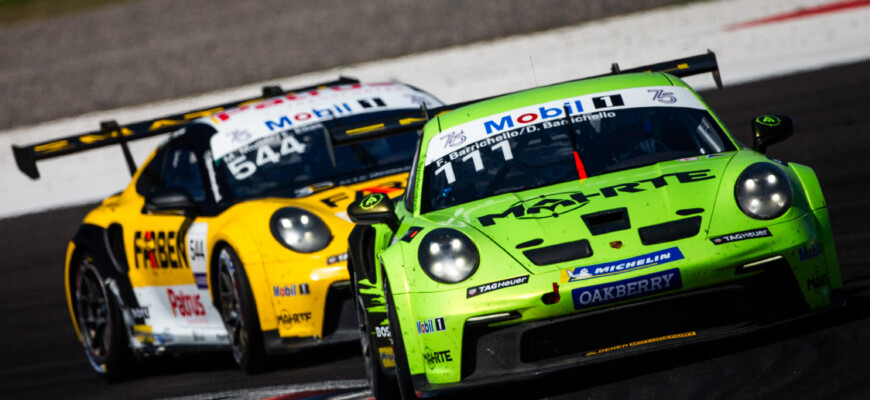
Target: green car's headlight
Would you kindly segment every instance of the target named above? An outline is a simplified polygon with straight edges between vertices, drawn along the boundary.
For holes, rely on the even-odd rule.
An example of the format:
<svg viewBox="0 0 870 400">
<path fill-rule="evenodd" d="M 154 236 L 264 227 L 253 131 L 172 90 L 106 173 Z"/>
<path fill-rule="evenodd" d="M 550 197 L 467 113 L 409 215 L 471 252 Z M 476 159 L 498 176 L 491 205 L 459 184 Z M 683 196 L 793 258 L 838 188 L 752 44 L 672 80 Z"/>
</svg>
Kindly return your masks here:
<svg viewBox="0 0 870 400">
<path fill-rule="evenodd" d="M 746 168 L 737 179 L 735 187 L 735 195 L 737 203 L 743 212 L 750 217 L 764 220 L 776 218 L 784 214 L 791 205 L 793 195 L 790 181 L 786 173 L 779 168 L 769 163 L 756 163 Z"/>
<path fill-rule="evenodd" d="M 479 264 L 479 254 L 474 243 L 466 236 L 457 230 L 446 228 L 438 228 L 428 233 L 421 242 L 418 251 L 418 259 L 422 268 L 431 279 L 443 283 L 458 283 L 470 277 L 476 270 Z"/>
<path fill-rule="evenodd" d="M 289 207 L 277 210 L 273 215 L 270 222 L 271 232 L 279 243 L 294 251 L 302 253 L 309 253 L 321 250 L 329 244 L 332 238 L 331 232 L 323 220 L 314 214 L 302 209 Z"/>
</svg>

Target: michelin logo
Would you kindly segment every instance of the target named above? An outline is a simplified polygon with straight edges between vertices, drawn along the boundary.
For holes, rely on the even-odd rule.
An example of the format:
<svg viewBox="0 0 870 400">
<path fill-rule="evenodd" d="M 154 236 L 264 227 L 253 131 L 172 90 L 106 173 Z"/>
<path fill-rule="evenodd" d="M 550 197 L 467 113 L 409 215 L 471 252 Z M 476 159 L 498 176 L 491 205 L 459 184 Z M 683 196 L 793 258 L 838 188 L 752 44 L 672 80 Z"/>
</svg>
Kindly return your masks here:
<svg viewBox="0 0 870 400">
<path fill-rule="evenodd" d="M 671 269 L 665 271 L 620 281 L 575 289 L 571 292 L 575 310 L 583 309 L 645 296 L 676 290 L 682 288 L 682 283 L 679 269 Z"/>
<path fill-rule="evenodd" d="M 620 273 L 642 268 L 658 265 L 680 260 L 684 258 L 680 250 L 676 246 L 668 249 L 620 260 L 588 266 L 569 269 L 565 271 L 562 282 L 573 282 L 599 276 Z"/>
</svg>

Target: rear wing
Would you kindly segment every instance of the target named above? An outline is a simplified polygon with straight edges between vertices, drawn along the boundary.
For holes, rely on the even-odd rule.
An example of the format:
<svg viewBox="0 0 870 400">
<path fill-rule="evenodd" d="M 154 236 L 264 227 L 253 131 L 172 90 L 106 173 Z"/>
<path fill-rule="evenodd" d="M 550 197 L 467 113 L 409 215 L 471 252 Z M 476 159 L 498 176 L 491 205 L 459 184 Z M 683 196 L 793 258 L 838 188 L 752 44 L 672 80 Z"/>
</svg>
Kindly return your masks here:
<svg viewBox="0 0 870 400">
<path fill-rule="evenodd" d="M 349 144 L 401 134 L 422 129 L 429 118 L 454 110 L 461 107 L 489 99 L 497 96 L 484 98 L 428 109 L 422 108 L 420 112 L 402 114 L 360 124 L 333 128 L 330 132 L 333 137 L 333 146 Z M 612 64 L 610 73 L 571 80 L 553 84 L 554 85 L 585 80 L 607 76 L 631 73 L 654 72 L 664 72 L 679 77 L 684 77 L 711 72 L 718 88 L 722 89 L 722 84 L 717 61 L 714 53 L 708 49 L 707 53 L 629 69 L 622 70 L 616 62 Z"/>
<path fill-rule="evenodd" d="M 171 132 L 195 119 L 213 114 L 232 108 L 288 93 L 308 91 L 323 87 L 345 84 L 360 83 L 355 78 L 339 77 L 339 79 L 310 86 L 286 90 L 278 86 L 263 86 L 261 96 L 192 110 L 186 112 L 169 115 L 154 119 L 122 125 L 113 120 L 101 122 L 99 130 L 79 134 L 24 146 L 11 145 L 19 169 L 26 175 L 33 179 L 40 178 L 36 163 L 42 160 L 81 152 L 118 144 L 121 146 L 131 175 L 137 170 L 127 143 L 132 140 L 137 140 Z"/>
</svg>

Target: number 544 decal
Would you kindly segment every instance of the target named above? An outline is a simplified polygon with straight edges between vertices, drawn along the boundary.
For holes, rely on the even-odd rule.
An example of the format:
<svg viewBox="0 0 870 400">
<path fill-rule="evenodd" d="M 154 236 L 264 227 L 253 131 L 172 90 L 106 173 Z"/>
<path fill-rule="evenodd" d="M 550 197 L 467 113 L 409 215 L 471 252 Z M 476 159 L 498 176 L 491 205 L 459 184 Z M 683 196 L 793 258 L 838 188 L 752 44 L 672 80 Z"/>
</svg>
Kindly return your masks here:
<svg viewBox="0 0 870 400">
<path fill-rule="evenodd" d="M 279 137 L 269 138 L 262 142 L 254 149 L 249 150 L 247 154 L 237 154 L 235 157 L 227 156 L 227 166 L 234 179 L 239 180 L 247 179 L 255 173 L 258 167 L 262 166 L 269 163 L 279 163 L 283 157 L 293 154 L 303 154 L 306 148 L 305 144 L 299 142 L 294 135 L 293 131 L 282 132 Z M 256 153 L 254 162 L 248 158 L 248 154 L 252 154 Z M 273 149 L 274 144 L 277 148 Z"/>
</svg>

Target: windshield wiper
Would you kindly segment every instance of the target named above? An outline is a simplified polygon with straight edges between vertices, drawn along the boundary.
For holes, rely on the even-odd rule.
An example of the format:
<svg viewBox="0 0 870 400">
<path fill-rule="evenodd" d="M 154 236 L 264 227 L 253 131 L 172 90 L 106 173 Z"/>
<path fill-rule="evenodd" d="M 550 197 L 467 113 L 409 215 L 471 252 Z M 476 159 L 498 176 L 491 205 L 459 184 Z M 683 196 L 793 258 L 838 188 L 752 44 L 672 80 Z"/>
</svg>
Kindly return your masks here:
<svg viewBox="0 0 870 400">
<path fill-rule="evenodd" d="M 331 188 L 335 186 L 335 183 L 331 181 L 326 181 L 322 182 L 316 183 L 310 185 L 298 188 L 294 190 L 294 194 L 295 198 L 305 197 L 315 193 L 323 191 Z"/>
</svg>

